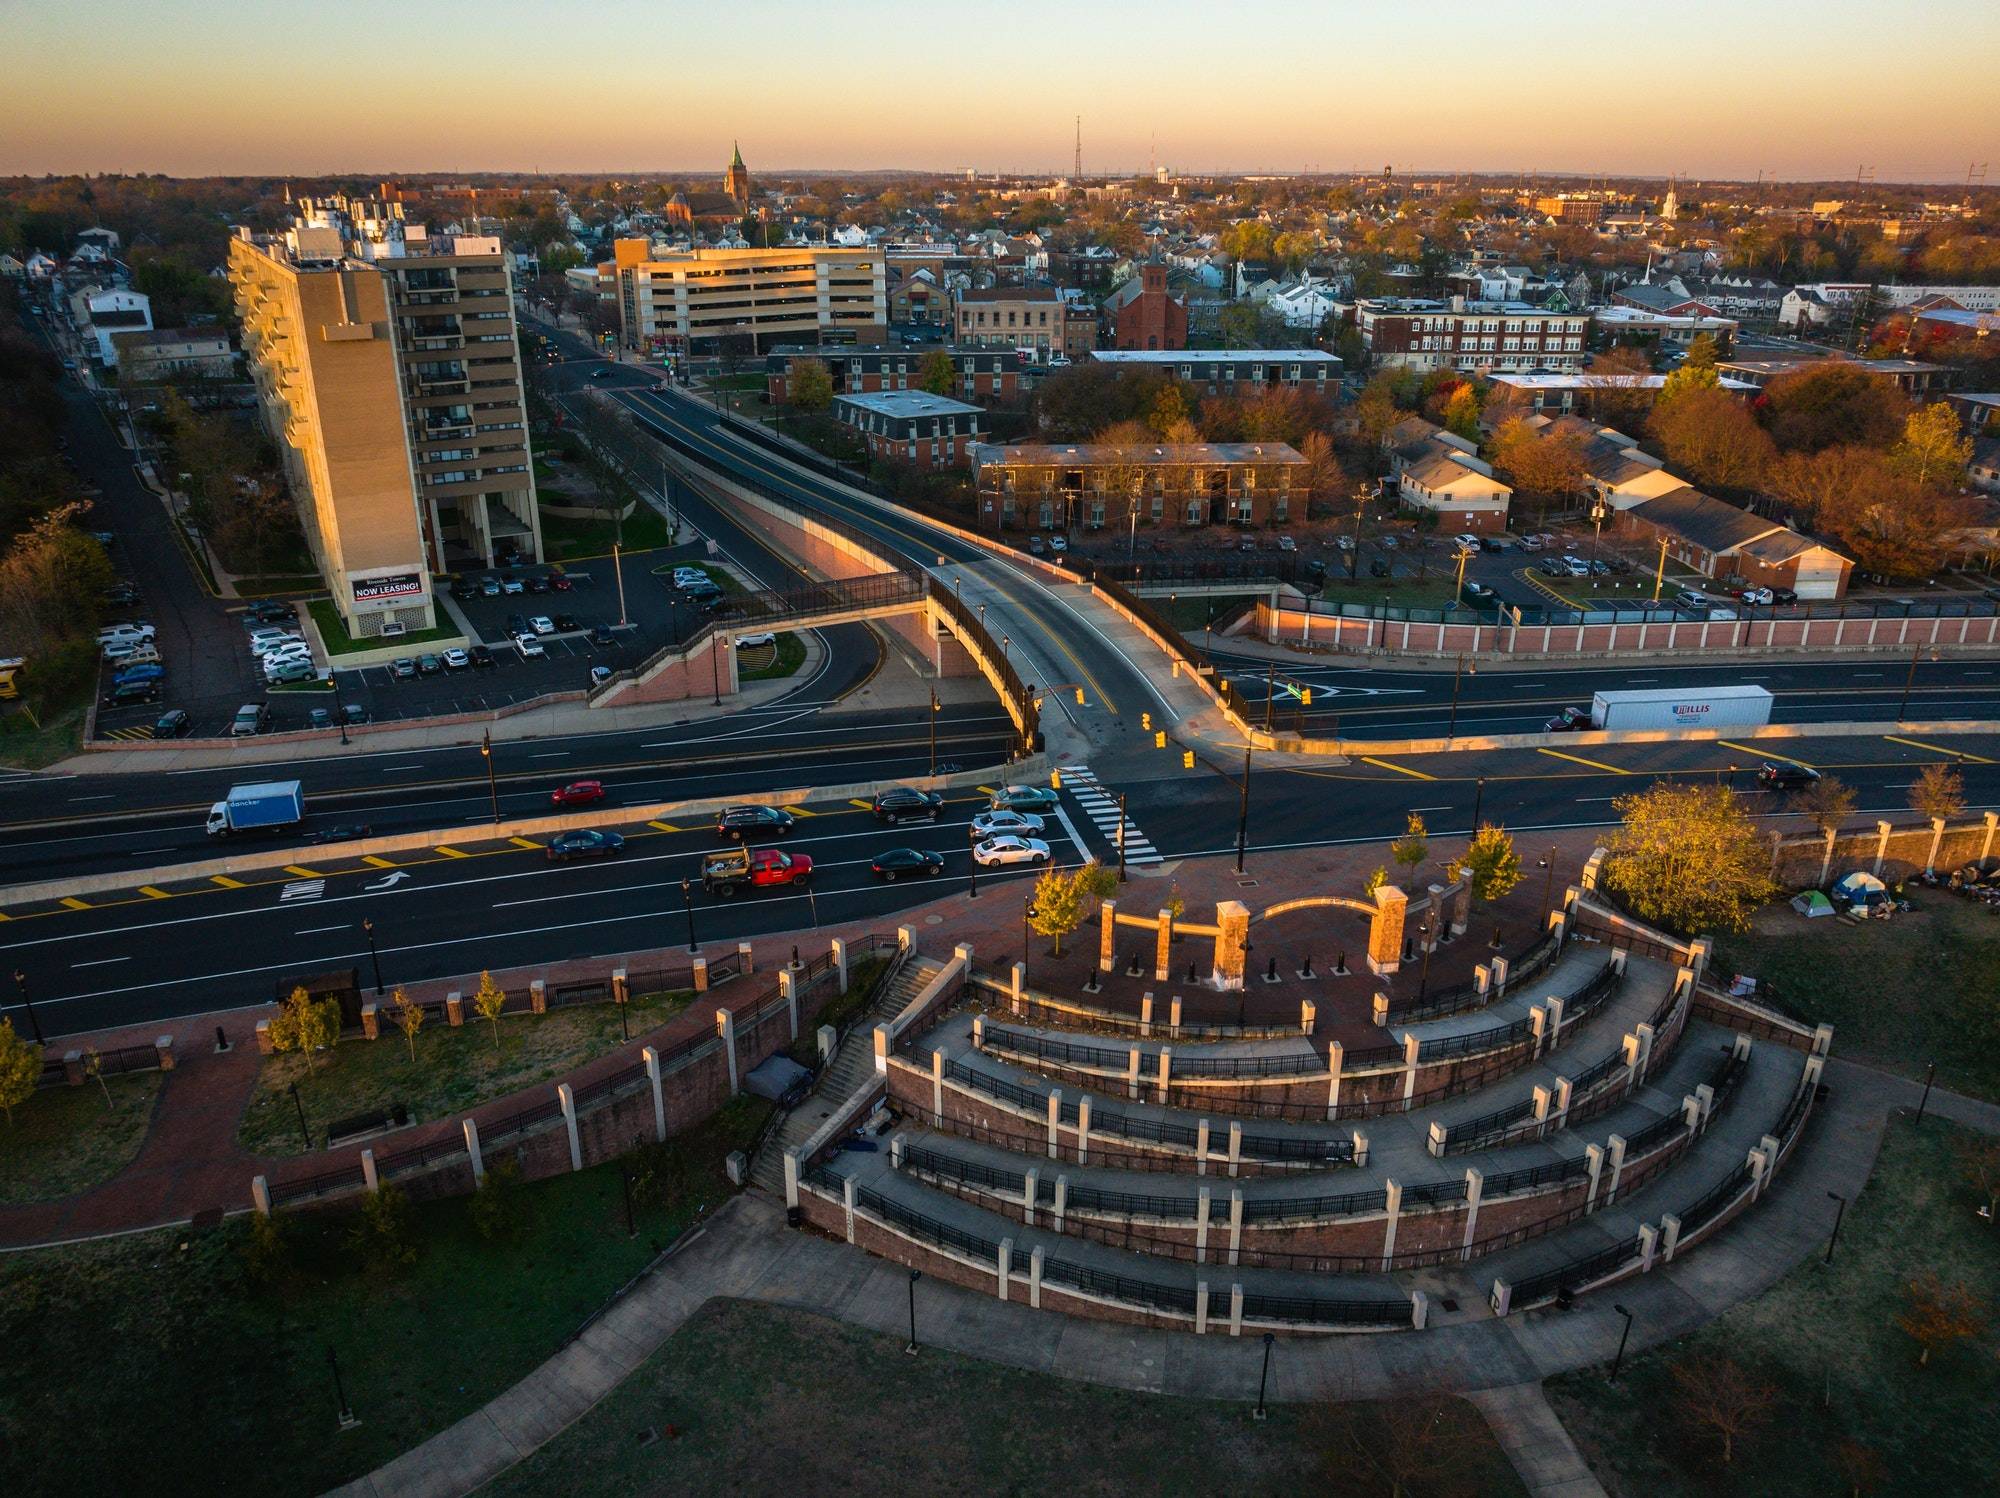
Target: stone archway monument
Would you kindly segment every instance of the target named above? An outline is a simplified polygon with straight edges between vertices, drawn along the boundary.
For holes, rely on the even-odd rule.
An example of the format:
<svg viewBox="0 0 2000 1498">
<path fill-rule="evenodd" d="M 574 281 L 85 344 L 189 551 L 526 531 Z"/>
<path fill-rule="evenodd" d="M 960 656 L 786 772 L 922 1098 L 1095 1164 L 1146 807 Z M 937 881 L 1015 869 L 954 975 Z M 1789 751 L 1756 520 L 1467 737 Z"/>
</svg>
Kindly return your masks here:
<svg viewBox="0 0 2000 1498">
<path fill-rule="evenodd" d="M 1176 935 L 1207 936 L 1215 940 L 1210 984 L 1221 991 L 1243 988 L 1250 919 L 1248 908 L 1239 901 L 1218 901 L 1214 924 L 1176 921 L 1170 908 L 1162 908 L 1156 917 L 1118 912 L 1116 901 L 1107 899 L 1100 903 L 1100 936 L 1099 971 L 1110 973 L 1116 964 L 1116 931 L 1120 925 L 1154 932 L 1154 977 L 1159 982 L 1170 978 L 1171 943 Z"/>
</svg>

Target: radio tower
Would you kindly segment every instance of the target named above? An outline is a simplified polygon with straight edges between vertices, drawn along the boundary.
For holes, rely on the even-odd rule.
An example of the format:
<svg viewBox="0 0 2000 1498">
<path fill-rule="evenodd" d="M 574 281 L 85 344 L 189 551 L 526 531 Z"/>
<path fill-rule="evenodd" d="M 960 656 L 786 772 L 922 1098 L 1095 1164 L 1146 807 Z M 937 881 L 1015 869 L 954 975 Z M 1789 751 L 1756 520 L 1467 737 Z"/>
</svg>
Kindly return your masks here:
<svg viewBox="0 0 2000 1498">
<path fill-rule="evenodd" d="M 1080 181 L 1082 175 L 1081 160 L 1081 148 L 1080 115 L 1077 115 L 1076 122 L 1075 149 L 1073 167 L 1073 180 Z"/>
</svg>

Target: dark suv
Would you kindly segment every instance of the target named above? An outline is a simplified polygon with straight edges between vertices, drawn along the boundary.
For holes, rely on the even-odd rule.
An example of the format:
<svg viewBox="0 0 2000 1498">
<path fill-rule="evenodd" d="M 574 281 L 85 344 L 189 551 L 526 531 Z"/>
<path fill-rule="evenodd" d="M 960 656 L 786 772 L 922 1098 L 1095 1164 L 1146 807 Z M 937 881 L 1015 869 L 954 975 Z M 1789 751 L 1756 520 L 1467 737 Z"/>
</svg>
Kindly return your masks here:
<svg viewBox="0 0 2000 1498">
<path fill-rule="evenodd" d="M 784 836 L 791 830 L 795 821 L 794 816 L 781 808 L 758 805 L 739 805 L 725 808 L 717 817 L 716 830 L 718 836 L 727 840 L 742 841 L 752 838 Z"/>
<path fill-rule="evenodd" d="M 878 794 L 873 803 L 873 813 L 877 820 L 895 826 L 907 821 L 923 821 L 936 822 L 942 814 L 945 799 L 940 793 L 924 791 L 909 787 L 894 787 Z"/>
<path fill-rule="evenodd" d="M 1765 762 L 1757 772 L 1757 784 L 1762 789 L 1775 792 L 1802 790 L 1815 784 L 1822 778 L 1816 769 L 1797 764 Z"/>
</svg>

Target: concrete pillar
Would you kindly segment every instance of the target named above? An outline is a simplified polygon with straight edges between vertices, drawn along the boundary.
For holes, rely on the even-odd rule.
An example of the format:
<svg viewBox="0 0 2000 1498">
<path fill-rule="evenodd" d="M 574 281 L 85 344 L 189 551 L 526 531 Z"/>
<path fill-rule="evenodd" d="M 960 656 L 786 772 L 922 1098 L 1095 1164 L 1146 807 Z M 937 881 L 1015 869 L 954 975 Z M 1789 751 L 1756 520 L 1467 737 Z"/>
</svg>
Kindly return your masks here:
<svg viewBox="0 0 2000 1498">
<path fill-rule="evenodd" d="M 1156 981 L 1166 982 L 1171 975 L 1173 927 L 1174 919 L 1171 909 L 1162 908 L 1158 914 L 1156 926 L 1154 974 Z"/>
<path fill-rule="evenodd" d="M 1115 916 L 1116 904 L 1115 900 L 1103 900 L 1100 907 L 1100 948 L 1098 966 L 1100 972 L 1108 973 L 1113 971 L 1115 963 L 1116 931 Z"/>
<path fill-rule="evenodd" d="M 1593 1143 L 1585 1146 L 1585 1156 L 1589 1185 L 1586 1197 L 1585 1208 L 1587 1214 L 1593 1212 L 1596 1208 L 1605 1159 L 1604 1147 Z"/>
<path fill-rule="evenodd" d="M 836 937 L 830 939 L 830 954 L 833 966 L 838 975 L 839 991 L 843 993 L 848 989 L 850 979 L 849 961 L 846 940 Z M 794 1032 L 796 1038 L 796 1028 Z"/>
<path fill-rule="evenodd" d="M 466 1117 L 461 1124 L 473 1176 L 475 1183 L 482 1183 L 485 1179 L 485 1171 L 477 1124 L 473 1117 Z"/>
<path fill-rule="evenodd" d="M 611 975 L 613 1002 L 618 1005 L 629 1005 L 631 997 L 628 970 L 622 967 L 614 970 Z"/>
<path fill-rule="evenodd" d="M 1182 1000 L 1179 995 L 1175 995 L 1170 999 L 1169 1020 L 1169 1033 L 1172 1038 L 1178 1039 L 1182 1021 Z"/>
<path fill-rule="evenodd" d="M 372 1193 L 379 1191 L 380 1183 L 373 1148 L 362 1148 L 360 1159 L 366 1190 Z"/>
<path fill-rule="evenodd" d="M 1023 1012 L 1023 992 L 1026 980 L 1026 962 L 1016 961 L 1010 967 L 1010 1011 L 1018 1017 Z"/>
<path fill-rule="evenodd" d="M 1638 1075 L 1642 1078 L 1648 1074 L 1655 1035 L 1653 1026 L 1646 1022 L 1640 1022 L 1635 1028 L 1634 1032 L 1639 1042 L 1639 1053 L 1637 1065 Z"/>
<path fill-rule="evenodd" d="M 1139 1032 L 1142 1038 L 1150 1038 L 1152 1031 L 1154 996 L 1150 990 L 1142 994 L 1139 1021 Z M 1136 1056 L 1137 1050 L 1135 1046 L 1134 1051 Z"/>
<path fill-rule="evenodd" d="M 784 1150 L 783 1161 L 785 1201 L 788 1208 L 797 1208 L 800 1204 L 799 1186 L 801 1171 L 801 1157 L 798 1147 L 789 1147 Z"/>
<path fill-rule="evenodd" d="M 1628 949 L 1623 948 L 1614 948 L 1610 955 L 1609 961 L 1612 971 L 1622 978 L 1626 974 L 1629 955 Z"/>
<path fill-rule="evenodd" d="M 1412 1106 L 1420 1064 L 1420 1040 L 1414 1033 L 1406 1033 L 1404 1063 L 1406 1069 L 1404 1091 L 1404 1106 L 1405 1112 Z"/>
<path fill-rule="evenodd" d="M 897 938 L 899 950 L 906 951 L 915 951 L 917 944 L 917 934 L 914 927 L 907 925 L 899 925 L 897 929 Z"/>
<path fill-rule="evenodd" d="M 1446 1126 L 1441 1121 L 1433 1121 L 1429 1124 L 1426 1145 L 1427 1152 L 1437 1158 L 1443 1158 L 1446 1152 L 1447 1136 Z"/>
<path fill-rule="evenodd" d="M 1203 1185 L 1198 1192 L 1195 1249 L 1195 1263 L 1206 1263 L 1207 1248 L 1212 1200 L 1212 1188 Z"/>
<path fill-rule="evenodd" d="M 705 956 L 697 956 L 692 959 L 692 979 L 694 992 L 700 994 L 708 992 L 710 987 L 709 965 Z"/>
<path fill-rule="evenodd" d="M 1628 1092 L 1637 1086 L 1640 1072 L 1641 1042 L 1636 1034 L 1628 1033 L 1622 1038 L 1621 1049 L 1627 1073 L 1627 1088 Z"/>
<path fill-rule="evenodd" d="M 1248 938 L 1249 909 L 1240 901 L 1219 901 L 1216 907 L 1217 934 L 1215 940 L 1212 981 L 1218 990 L 1232 991 L 1243 987 Z"/>
<path fill-rule="evenodd" d="M 1984 836 L 1979 861 L 1983 864 L 1991 852 L 1995 838 L 1996 830 L 2000 830 L 2000 813 L 1988 811 L 1983 814 Z"/>
<path fill-rule="evenodd" d="M 1062 1092 L 1060 1088 L 1051 1090 L 1047 1102 L 1047 1155 L 1050 1160 L 1059 1160 L 1059 1133 Z"/>
<path fill-rule="evenodd" d="M 1375 991 L 1372 996 L 1371 1005 L 1371 1021 L 1377 1028 L 1385 1028 L 1389 1020 L 1390 1001 L 1388 995 L 1380 991 Z"/>
<path fill-rule="evenodd" d="M 1025 1171 L 1023 1186 L 1023 1225 L 1033 1227 L 1039 1192 L 1040 1170 L 1038 1166 Z"/>
<path fill-rule="evenodd" d="M 445 1001 L 447 1024 L 451 1027 L 461 1027 L 464 1022 L 464 1008 L 462 994 L 456 990 L 447 993 Z"/>
<path fill-rule="evenodd" d="M 1532 1103 L 1532 1118 L 1537 1124 L 1545 1127 L 1551 1116 L 1551 1110 L 1554 1094 L 1548 1086 L 1536 1083 L 1531 1089 Z"/>
<path fill-rule="evenodd" d="M 1701 1099 L 1691 1094 L 1683 1097 L 1681 1109 L 1683 1127 L 1693 1133 L 1698 1133 L 1701 1128 L 1703 1115 Z"/>
<path fill-rule="evenodd" d="M 1463 936 L 1469 927 L 1473 890 L 1471 878 L 1462 873 L 1453 889 L 1449 905 L 1449 933 L 1454 937 Z"/>
<path fill-rule="evenodd" d="M 664 1143 L 667 1135 L 659 1051 L 654 1046 L 647 1046 L 641 1051 L 652 1095 L 655 1120 L 656 1141 Z"/>
<path fill-rule="evenodd" d="M 1058 1174 L 1054 1187 L 1054 1198 L 1050 1221 L 1051 1230 L 1058 1235 L 1062 1234 L 1066 1210 L 1067 1182 L 1066 1175 Z"/>
<path fill-rule="evenodd" d="M 260 1215 L 269 1217 L 272 1212 L 268 1182 L 264 1175 L 255 1175 L 252 1180 L 251 1187 L 254 1210 Z"/>
<path fill-rule="evenodd" d="M 1411 1329 L 1422 1330 L 1427 1327 L 1428 1298 L 1424 1291 L 1413 1289 L 1410 1293 L 1412 1306 Z"/>
<path fill-rule="evenodd" d="M 1877 824 L 1878 838 L 1877 847 L 1872 869 L 1873 874 L 1879 878 L 1885 862 L 1892 830 L 1891 822 L 1879 819 Z"/>
<path fill-rule="evenodd" d="M 1232 1266 L 1239 1264 L 1241 1243 L 1243 1214 L 1243 1197 L 1240 1188 L 1232 1188 L 1230 1195 L 1228 1263 Z"/>
<path fill-rule="evenodd" d="M 1544 1005 L 1536 1005 L 1530 1008 L 1528 1016 L 1533 1044 L 1531 1054 L 1532 1058 L 1539 1059 L 1547 1047 L 1548 1020 L 1547 1011 Z"/>
<path fill-rule="evenodd" d="M 531 981 L 529 987 L 530 993 L 531 1011 L 537 1014 L 547 1014 L 546 980 L 537 979 Z"/>
<path fill-rule="evenodd" d="M 1344 1062 L 1344 1045 L 1336 1040 L 1328 1043 L 1328 1071 L 1329 1075 L 1328 1116 L 1329 1122 L 1339 1117 L 1340 1095 Z"/>
<path fill-rule="evenodd" d="M 1607 1149 L 1610 1174 L 1604 1194 L 1603 1205 L 1608 1206 L 1616 1202 L 1628 1143 L 1622 1135 L 1614 1134 L 1607 1138 Z"/>
<path fill-rule="evenodd" d="M 1545 1006 L 1548 1017 L 1548 1049 L 1552 1051 L 1560 1046 L 1564 1007 L 1564 1000 L 1558 996 L 1551 995 L 1545 1001 Z"/>
<path fill-rule="evenodd" d="M 799 1010 L 797 976 L 793 969 L 787 968 L 779 972 L 779 987 L 781 996 L 786 1000 L 789 1025 L 789 1039 L 796 1040 L 799 1034 Z"/>
<path fill-rule="evenodd" d="M 727 1062 L 727 1068 L 730 1095 L 734 1096 L 741 1091 L 733 1013 L 730 1009 L 718 1008 L 715 1014 L 715 1024 Z"/>
<path fill-rule="evenodd" d="M 883 1022 L 874 1026 L 872 1033 L 873 1038 L 874 1068 L 878 1075 L 886 1075 L 888 1068 L 888 1061 L 893 1045 L 890 1024 Z"/>
<path fill-rule="evenodd" d="M 892 1170 L 899 1171 L 903 1169 L 907 1148 L 906 1136 L 899 1131 L 890 1139 L 890 1162 Z"/>
<path fill-rule="evenodd" d="M 1369 1146 L 1369 1137 L 1362 1129 L 1356 1128 L 1352 1130 L 1353 1165 L 1357 1168 L 1365 1168 L 1368 1162 Z"/>
<path fill-rule="evenodd" d="M 1241 1284 L 1231 1284 L 1230 1333 L 1231 1337 L 1240 1337 L 1241 1333 L 1244 1292 Z"/>
<path fill-rule="evenodd" d="M 942 1050 L 934 1049 L 932 1055 L 933 1121 L 933 1127 L 943 1128 L 943 1092 L 945 1055 Z"/>
<path fill-rule="evenodd" d="M 1505 1281 L 1496 1278 L 1493 1284 L 1489 1299 L 1493 1315 L 1497 1318 L 1504 1318 L 1511 1309 L 1512 1286 Z"/>
<path fill-rule="evenodd" d="M 270 1023 L 268 1019 L 261 1019 L 255 1022 L 255 1037 L 260 1054 L 269 1055 L 275 1053 L 275 1046 L 270 1033 Z"/>
<path fill-rule="evenodd" d="M 855 1222 L 856 1212 L 856 1183 L 850 1176 L 842 1179 L 842 1188 L 845 1237 L 849 1245 L 856 1242 Z"/>
<path fill-rule="evenodd" d="M 1371 971 L 1379 976 L 1397 972 L 1400 966 L 1408 899 L 1404 891 L 1394 885 L 1384 884 L 1374 892 L 1375 909 L 1370 918 L 1368 964 Z"/>
<path fill-rule="evenodd" d="M 173 1071 L 177 1063 L 173 1050 L 173 1037 L 169 1035 L 156 1036 L 154 1043 L 156 1068 L 163 1072 Z"/>
<path fill-rule="evenodd" d="M 1127 1087 L 1127 1096 L 1129 1100 L 1137 1100 L 1139 1096 L 1139 1076 L 1142 1057 L 1142 1052 L 1140 1046 L 1134 1045 L 1129 1048 L 1126 1079 Z"/>
<path fill-rule="evenodd" d="M 1041 1305 L 1041 1299 L 1044 1264 L 1044 1249 L 1038 1246 L 1032 1250 L 1030 1257 L 1030 1304 L 1032 1308 L 1039 1309 Z"/>
<path fill-rule="evenodd" d="M 582 1170 L 582 1155 L 576 1115 L 573 1089 L 569 1083 L 558 1084 L 557 1092 L 567 1131 L 572 1171 Z"/>
<path fill-rule="evenodd" d="M 1301 1001 L 1300 1031 L 1302 1035 L 1310 1037 L 1316 1028 L 1316 1006 L 1312 1000 L 1306 999 Z"/>
<path fill-rule="evenodd" d="M 1396 1242 L 1403 1188 L 1397 1180 L 1391 1179 L 1384 1182 L 1387 1197 L 1381 1269 L 1385 1273 L 1393 1269 Z"/>
<path fill-rule="evenodd" d="M 1669 1263 L 1673 1261 L 1678 1244 L 1681 1227 L 1681 1222 L 1678 1216 L 1671 1214 L 1664 1214 L 1661 1220 L 1661 1237 L 1660 1250 L 1664 1261 Z"/>
<path fill-rule="evenodd" d="M 972 1025 L 972 1042 L 975 1050 L 985 1050 L 985 1037 L 984 1033 L 985 1023 L 984 1015 L 974 1015 Z"/>
<path fill-rule="evenodd" d="M 1211 1146 L 1211 1124 L 1207 1118 L 1201 1118 L 1197 1123 L 1196 1170 L 1198 1176 L 1206 1176 Z"/>
<path fill-rule="evenodd" d="M 1570 1078 L 1563 1076 L 1556 1079 L 1551 1122 L 1552 1128 L 1562 1128 L 1573 1099 L 1573 1086 Z"/>
<path fill-rule="evenodd" d="M 754 955 L 754 944 L 748 941 L 740 941 L 737 947 L 740 972 L 745 975 L 753 974 L 756 970 Z M 911 928 L 899 928 L 899 939 L 903 931 L 907 931 Z"/>
<path fill-rule="evenodd" d="M 1820 1024 L 1815 1029 L 1812 1040 L 1811 1056 L 1823 1057 L 1829 1054 L 1833 1028 L 1830 1024 Z"/>
<path fill-rule="evenodd" d="M 1483 962 L 1475 965 L 1473 977 L 1475 993 L 1483 1000 L 1489 997 L 1492 987 L 1492 972 L 1490 964 Z"/>
<path fill-rule="evenodd" d="M 1169 1103 L 1171 1073 L 1171 1047 L 1163 1046 L 1158 1056 L 1156 1083 L 1156 1099 L 1163 1106 Z"/>
<path fill-rule="evenodd" d="M 1078 1104 L 1078 1119 L 1076 1128 L 1077 1146 L 1077 1164 L 1082 1165 L 1087 1164 L 1090 1135 L 1091 1101 L 1089 1096 L 1081 1097 Z"/>
<path fill-rule="evenodd" d="M 1493 977 L 1493 993 L 1496 998 L 1504 996 L 1508 981 L 1510 965 L 1505 957 L 1496 956 L 1490 960 L 1489 964 Z"/>
<path fill-rule="evenodd" d="M 1240 1121 L 1233 1121 L 1229 1124 L 1228 1139 L 1228 1175 L 1232 1178 L 1238 1177 L 1241 1157 L 1242 1126 Z"/>
<path fill-rule="evenodd" d="M 363 1005 L 361 1011 L 361 1022 L 364 1039 L 373 1041 L 379 1038 L 379 1027 L 378 1006 L 371 1002 Z"/>
<path fill-rule="evenodd" d="M 1207 1280 L 1199 1280 L 1196 1287 L 1195 1330 L 1196 1335 L 1206 1335 L 1208 1325 L 1210 1292 Z"/>
<path fill-rule="evenodd" d="M 996 1298 L 1003 1302 L 1009 1299 L 1009 1284 L 1014 1240 L 1010 1238 L 1002 1239 L 998 1248 L 996 1276 Z"/>
<path fill-rule="evenodd" d="M 1637 1230 L 1640 1253 L 1640 1268 L 1642 1273 L 1650 1272 L 1655 1260 L 1658 1241 L 1658 1230 L 1650 1224 L 1641 1224 Z"/>
<path fill-rule="evenodd" d="M 1934 874 L 1937 856 L 1940 849 L 1946 826 L 1945 819 L 1941 817 L 1932 817 L 1933 837 L 1926 857 L 1926 874 Z"/>
<path fill-rule="evenodd" d="M 1565 943 L 1568 932 L 1567 914 L 1563 911 L 1550 912 L 1548 919 L 1548 931 L 1555 939 L 1557 951 L 1560 951 Z"/>
</svg>

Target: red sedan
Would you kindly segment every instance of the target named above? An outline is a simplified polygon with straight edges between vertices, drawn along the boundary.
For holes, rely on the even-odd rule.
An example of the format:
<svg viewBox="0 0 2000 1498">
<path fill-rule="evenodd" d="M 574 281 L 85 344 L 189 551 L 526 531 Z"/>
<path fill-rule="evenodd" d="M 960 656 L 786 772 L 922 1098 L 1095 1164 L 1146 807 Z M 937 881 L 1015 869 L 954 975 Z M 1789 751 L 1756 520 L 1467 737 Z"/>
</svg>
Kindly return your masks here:
<svg viewBox="0 0 2000 1498">
<path fill-rule="evenodd" d="M 602 782 L 597 780 L 584 780 L 568 784 L 554 791 L 551 798 L 552 805 L 558 807 L 572 807 L 592 804 L 603 800 L 606 793 Z"/>
</svg>

